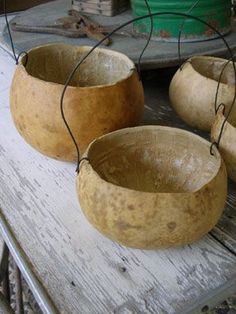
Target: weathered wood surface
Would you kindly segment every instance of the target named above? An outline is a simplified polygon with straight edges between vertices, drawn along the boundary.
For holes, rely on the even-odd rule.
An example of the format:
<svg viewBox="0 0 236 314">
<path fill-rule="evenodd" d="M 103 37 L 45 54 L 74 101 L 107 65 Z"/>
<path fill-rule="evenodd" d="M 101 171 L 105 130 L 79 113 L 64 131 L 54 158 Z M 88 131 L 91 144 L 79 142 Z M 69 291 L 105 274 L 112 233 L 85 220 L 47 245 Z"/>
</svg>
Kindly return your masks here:
<svg viewBox="0 0 236 314">
<path fill-rule="evenodd" d="M 125 248 L 105 238 L 90 226 L 84 217 L 79 206 L 75 190 L 75 164 L 55 161 L 41 155 L 28 146 L 18 134 L 11 120 L 8 101 L 9 88 L 15 64 L 7 54 L 1 52 L 0 63 L 0 203 L 2 210 L 24 251 L 30 260 L 33 269 L 42 282 L 61 313 L 94 313 L 98 314 L 113 313 L 182 313 L 199 313 L 201 308 L 206 304 L 213 305 L 230 293 L 236 291 L 236 255 L 230 252 L 210 235 L 198 242 L 183 248 L 154 251 L 145 251 Z M 151 98 L 156 109 L 147 106 L 145 116 L 145 121 L 159 122 L 160 118 L 165 122 L 166 113 L 170 112 L 170 108 L 158 101 L 158 93 L 163 93 L 162 87 L 157 89 L 158 81 L 152 85 L 148 84 L 157 94 L 147 95 L 147 104 Z M 233 237 L 234 233 L 228 236 Z"/>
</svg>

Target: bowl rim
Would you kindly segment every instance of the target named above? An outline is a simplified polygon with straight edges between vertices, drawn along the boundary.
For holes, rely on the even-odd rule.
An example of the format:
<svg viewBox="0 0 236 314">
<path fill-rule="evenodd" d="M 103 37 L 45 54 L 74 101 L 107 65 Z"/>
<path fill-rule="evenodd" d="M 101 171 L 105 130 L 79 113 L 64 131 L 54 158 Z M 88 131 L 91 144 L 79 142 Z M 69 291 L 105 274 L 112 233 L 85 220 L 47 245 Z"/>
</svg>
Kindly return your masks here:
<svg viewBox="0 0 236 314">
<path fill-rule="evenodd" d="M 214 79 L 207 77 L 203 75 L 198 71 L 195 69 L 191 62 L 193 60 L 198 59 L 213 60 L 217 60 L 222 62 L 223 64 L 223 61 L 228 62 L 228 60 L 226 59 L 212 56 L 196 55 L 191 57 L 186 61 L 194 72 L 195 72 L 200 76 L 205 79 L 209 80 L 217 84 L 218 84 L 218 81 Z M 226 86 L 231 88 L 232 86 L 234 89 L 234 84 L 232 84 L 221 82 L 220 85 Z M 232 61 L 229 62 L 232 63 Z M 184 71 L 184 68 L 183 69 Z"/>
<path fill-rule="evenodd" d="M 86 89 L 94 89 L 111 87 L 128 79 L 133 75 L 133 73 L 137 72 L 134 62 L 127 56 L 124 54 L 114 50 L 97 47 L 94 51 L 100 51 L 104 53 L 104 52 L 108 55 L 113 55 L 118 56 L 122 59 L 129 65 L 130 69 L 126 76 L 126 77 L 120 79 L 110 84 L 97 85 L 89 86 L 76 86 L 68 85 L 67 89 L 72 89 L 70 90 L 77 89 L 75 90 L 81 89 L 85 90 Z M 28 56 L 31 52 L 43 48 L 56 46 L 67 47 L 73 47 L 73 49 L 84 50 L 85 52 L 90 50 L 94 47 L 93 46 L 83 45 L 77 45 L 69 44 L 61 42 L 57 42 L 53 43 L 50 43 L 37 46 L 34 47 L 30 49 L 26 52 Z M 43 80 L 30 74 L 26 69 L 26 67 L 23 63 L 26 57 L 26 53 L 22 55 L 17 66 L 18 67 L 20 67 L 23 71 L 25 75 L 37 81 L 43 82 L 46 84 L 51 84 L 55 86 L 64 86 L 64 84 Z"/>
<path fill-rule="evenodd" d="M 184 129 L 172 127 L 156 125 L 144 125 L 146 126 L 141 126 L 126 128 L 114 131 L 106 134 L 92 141 L 89 145 L 82 157 L 80 163 L 79 172 L 77 175 L 77 180 L 80 177 L 81 169 L 85 166 L 92 170 L 94 175 L 98 178 L 101 183 L 106 184 L 114 188 L 119 189 L 125 192 L 141 193 L 148 195 L 158 195 L 156 194 L 163 195 L 192 195 L 200 191 L 206 187 L 216 178 L 219 173 L 221 168 L 224 164 L 221 156 L 218 149 L 214 145 L 212 148 L 214 152 L 213 156 L 218 164 L 217 168 L 208 181 L 203 183 L 200 187 L 195 190 L 183 192 L 154 192 L 142 191 L 133 189 L 118 185 L 112 183 L 103 179 L 89 161 L 89 152 L 92 146 L 98 141 L 106 137 L 117 135 L 128 132 L 132 132 L 135 133 L 137 129 L 156 130 L 165 130 L 170 132 L 172 131 L 180 133 L 184 133 L 190 135 L 194 137 L 202 143 L 209 145 L 209 157 L 211 156 L 210 152 L 210 148 L 211 142 L 210 142 L 198 135 Z"/>
</svg>

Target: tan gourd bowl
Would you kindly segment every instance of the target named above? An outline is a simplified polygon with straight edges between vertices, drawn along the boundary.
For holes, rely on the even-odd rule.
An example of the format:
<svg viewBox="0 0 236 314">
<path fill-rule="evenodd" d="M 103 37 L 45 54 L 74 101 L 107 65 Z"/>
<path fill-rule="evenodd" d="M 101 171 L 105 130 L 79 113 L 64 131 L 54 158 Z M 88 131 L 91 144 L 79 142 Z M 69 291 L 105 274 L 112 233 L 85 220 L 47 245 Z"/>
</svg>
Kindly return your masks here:
<svg viewBox="0 0 236 314">
<path fill-rule="evenodd" d="M 229 177 L 235 182 L 236 182 L 236 121 L 232 122 L 231 115 L 226 123 L 225 123 L 221 139 L 220 141 L 219 150 L 224 160 Z M 218 142 L 218 140 L 221 128 L 225 118 L 223 111 L 221 106 L 218 111 L 214 122 L 211 131 L 211 135 L 212 141 Z"/>
<path fill-rule="evenodd" d="M 65 82 L 76 63 L 92 48 L 56 43 L 34 48 L 28 52 L 28 61 L 25 67 L 26 56 L 22 58 L 16 69 L 11 88 L 10 100 L 12 117 L 19 132 L 28 143 L 40 152 L 53 158 L 65 160 L 76 160 L 76 150 L 63 121 L 60 110 L 60 99 Z M 111 50 L 97 48 L 81 65 L 71 82 L 66 92 L 64 100 L 64 110 L 66 119 L 79 146 L 81 152 L 84 152 L 90 142 L 94 139 L 106 133 L 122 128 L 139 124 L 142 117 L 144 105 L 144 97 L 142 84 L 139 79 L 133 63 L 129 58 L 122 54 Z"/>
<path fill-rule="evenodd" d="M 177 113 L 186 123 L 195 128 L 207 131 L 210 131 L 212 125 L 215 117 L 215 99 L 219 77 L 222 70 L 227 60 L 219 58 L 202 56 L 197 56 L 189 59 L 183 66 L 183 68 L 178 70 L 172 79 L 169 90 L 169 96 L 173 107 Z M 235 79 L 232 62 L 226 66 L 221 79 L 221 82 L 218 94 L 217 106 L 223 102 L 226 106 L 226 113 L 231 106 L 234 95 L 234 89 Z M 232 117 L 236 122 L 236 107 L 232 113 Z"/>
<path fill-rule="evenodd" d="M 90 144 L 84 156 L 90 160 L 81 160 L 80 170 L 77 180 L 77 190 L 81 207 L 85 215 L 92 225 L 109 238 L 130 247 L 150 249 L 183 245 L 190 243 L 200 238 L 214 227 L 222 213 L 224 207 L 227 191 L 227 177 L 224 164 L 218 151 L 214 148 L 214 156 L 210 155 L 210 143 L 195 134 L 180 129 L 158 126 L 144 126 L 116 131 L 101 137 Z"/>
</svg>

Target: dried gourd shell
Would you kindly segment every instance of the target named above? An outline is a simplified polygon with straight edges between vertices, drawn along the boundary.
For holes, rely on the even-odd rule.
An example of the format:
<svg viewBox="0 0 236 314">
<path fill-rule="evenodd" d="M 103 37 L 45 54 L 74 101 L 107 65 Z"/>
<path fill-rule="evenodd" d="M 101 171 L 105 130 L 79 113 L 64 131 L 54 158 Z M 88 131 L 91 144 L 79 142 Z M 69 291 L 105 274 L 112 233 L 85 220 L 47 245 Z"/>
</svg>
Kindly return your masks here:
<svg viewBox="0 0 236 314">
<path fill-rule="evenodd" d="M 175 74 L 171 82 L 169 90 L 169 96 L 173 107 L 177 113 L 186 123 L 195 128 L 207 131 L 210 131 L 212 125 L 215 117 L 215 100 L 218 83 L 221 72 L 228 60 L 213 57 L 197 56 L 189 59 Z M 222 76 L 217 99 L 217 106 L 222 103 L 224 103 L 226 107 L 226 111 L 227 113 L 234 97 L 235 81 L 234 71 L 232 63 L 231 61 L 225 68 Z M 236 119 L 236 107 L 231 114 Z"/>
<path fill-rule="evenodd" d="M 229 120 L 225 123 L 220 141 L 219 150 L 225 163 L 229 178 L 230 177 L 235 183 L 236 181 L 236 121 L 233 122 L 230 114 Z M 219 107 L 216 117 L 211 130 L 211 135 L 212 141 L 216 142 L 218 141 L 220 132 L 223 124 L 225 120 L 225 117 L 223 107 Z"/>
<path fill-rule="evenodd" d="M 90 144 L 81 162 L 79 175 L 77 177 L 77 190 L 82 211 L 93 226 L 106 236 L 126 246 L 146 249 L 177 246 L 190 243 L 200 238 L 213 228 L 221 215 L 224 207 L 227 191 L 227 177 L 225 167 L 218 150 L 213 146 L 214 154 L 210 154 L 210 143 L 195 134 L 180 129 L 158 126 L 143 126 L 120 130 L 100 137 Z"/>
<path fill-rule="evenodd" d="M 75 147 L 62 119 L 60 108 L 60 99 L 65 82 L 77 62 L 92 48 L 56 43 L 34 48 L 28 52 L 28 59 L 24 56 L 17 67 L 12 83 L 10 100 L 12 117 L 19 132 L 28 143 L 40 152 L 53 158 L 65 160 L 77 160 Z M 84 152 L 90 142 L 95 138 L 114 130 L 138 124 L 142 118 L 144 105 L 144 99 L 143 88 L 136 71 L 134 63 L 123 54 L 110 50 L 97 48 L 82 64 L 79 68 L 66 91 L 64 101 L 64 111 L 66 119 L 77 142 L 81 152 Z"/>
</svg>

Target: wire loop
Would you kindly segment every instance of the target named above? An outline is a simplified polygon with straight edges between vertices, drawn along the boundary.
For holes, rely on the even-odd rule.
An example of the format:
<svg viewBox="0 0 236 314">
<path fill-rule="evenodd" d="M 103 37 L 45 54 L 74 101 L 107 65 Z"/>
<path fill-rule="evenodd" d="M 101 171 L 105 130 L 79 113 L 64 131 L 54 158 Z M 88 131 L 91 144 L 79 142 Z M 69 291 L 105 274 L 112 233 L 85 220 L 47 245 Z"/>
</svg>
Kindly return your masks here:
<svg viewBox="0 0 236 314">
<path fill-rule="evenodd" d="M 25 55 L 25 59 L 24 66 L 26 66 L 28 62 L 28 53 L 25 51 L 21 51 L 16 60 L 16 65 L 20 64 L 19 63 L 20 58 L 23 58 Z"/>
<path fill-rule="evenodd" d="M 221 107 L 223 107 L 222 112 L 224 116 L 226 107 L 224 103 L 219 103 L 221 104 L 217 107 L 216 112 L 217 114 L 218 112 L 219 111 Z"/>
<path fill-rule="evenodd" d="M 217 142 L 213 142 L 210 147 L 210 153 L 213 157 L 214 156 L 213 149 L 214 145 L 218 150 L 218 143 Z"/>
<path fill-rule="evenodd" d="M 232 51 L 224 37 L 217 29 L 210 24 L 199 18 L 195 16 L 188 14 L 176 12 L 156 12 L 158 13 L 154 13 L 138 17 L 137 17 L 126 22 L 114 29 L 109 33 L 101 40 L 91 48 L 91 49 L 83 58 L 79 60 L 69 75 L 65 83 L 61 96 L 60 103 L 60 107 L 62 118 L 75 146 L 77 153 L 78 159 L 78 163 L 79 165 L 80 154 L 78 145 L 74 136 L 73 135 L 71 130 L 65 117 L 63 105 L 64 105 L 64 99 L 67 88 L 69 85 L 74 75 L 80 66 L 96 48 L 100 46 L 103 42 L 104 41 L 109 38 L 118 31 L 123 28 L 134 22 L 135 22 L 148 18 L 156 16 L 170 15 L 181 16 L 194 19 L 199 22 L 205 25 L 215 32 L 222 40 L 226 47 L 228 51 L 231 58 L 233 59 L 233 55 Z M 235 70 L 235 74 L 236 76 L 236 72 Z"/>
<path fill-rule="evenodd" d="M 80 162 L 83 158 L 80 161 L 80 154 L 79 147 L 75 138 L 66 119 L 64 111 L 64 99 L 66 91 L 74 75 L 80 66 L 96 48 L 100 46 L 104 41 L 108 39 L 114 34 L 121 29 L 127 26 L 132 23 L 148 18 L 150 18 L 151 22 L 151 26 L 149 36 L 146 44 L 143 50 L 140 55 L 138 62 L 138 71 L 141 72 L 140 65 L 142 56 L 147 48 L 151 39 L 153 31 L 153 17 L 158 16 L 169 15 L 180 16 L 193 19 L 208 27 L 218 35 L 225 45 L 229 53 L 231 61 L 234 61 L 234 57 L 231 49 L 229 45 L 222 34 L 214 27 L 200 18 L 187 13 L 173 12 L 163 12 L 151 13 L 151 11 L 147 0 L 145 0 L 146 5 L 148 9 L 149 14 L 134 18 L 122 24 L 114 29 L 109 33 L 102 38 L 97 44 L 95 44 L 85 56 L 77 62 L 75 66 L 67 78 L 64 85 L 60 99 L 60 110 L 63 121 L 72 140 L 76 149 L 77 157 L 77 166 L 76 171 L 78 171 Z M 12 50 L 16 64 L 19 62 L 19 58 L 23 53 L 26 54 L 26 65 L 28 61 L 28 54 L 25 52 L 20 53 L 18 57 L 16 55 L 13 41 L 7 16 L 6 0 L 3 1 L 4 9 L 4 13 Z M 234 98 L 229 111 L 222 126 L 218 141 L 216 145 L 218 148 L 220 141 L 225 124 L 232 110 L 236 97 L 236 84 L 235 84 L 235 93 Z M 180 51 L 180 40 L 182 29 L 180 29 L 178 44 L 178 48 L 179 58 L 181 58 Z M 215 110 L 218 110 L 216 108 L 219 86 L 218 87 L 216 94 L 215 105 Z M 234 62 L 232 62 L 234 69 L 235 79 L 235 83 L 236 83 L 236 68 Z M 212 155 L 212 148 L 215 144 L 213 142 L 210 151 Z M 218 84 L 219 85 L 221 79 L 222 73 L 221 73 Z M 190 10 L 199 2 L 197 0 L 192 8 Z"/>
<path fill-rule="evenodd" d="M 225 63 L 223 67 L 219 76 L 218 83 L 217 82 L 217 87 L 215 96 L 215 100 L 214 104 L 215 108 L 215 114 L 217 111 L 217 101 L 219 92 L 219 88 L 221 83 L 222 76 L 224 72 L 224 71 L 229 63 L 233 60 L 231 59 L 226 62 Z"/>
<path fill-rule="evenodd" d="M 191 63 L 191 60 L 187 60 L 183 62 L 179 69 L 181 72 L 183 70 L 184 66 L 188 63 L 192 64 Z"/>
<path fill-rule="evenodd" d="M 221 126 L 221 127 L 217 142 L 217 147 L 220 147 L 220 143 L 223 133 L 225 125 L 233 109 L 236 99 L 236 67 L 234 61 L 234 56 L 232 53 L 230 59 L 226 62 L 225 63 L 221 71 L 218 81 L 215 98 L 215 113 L 216 115 L 221 105 L 225 106 L 224 107 L 223 113 L 225 116 L 225 118 Z M 221 103 L 217 108 L 217 103 L 219 91 L 219 89 L 221 82 L 222 76 L 227 66 L 231 61 L 232 63 L 234 74 L 234 80 L 235 82 L 234 87 L 235 85 L 234 95 L 233 99 L 227 114 L 225 114 L 225 110 L 226 108 L 225 104 L 223 104 Z"/>
<path fill-rule="evenodd" d="M 85 160 L 89 162 L 90 163 L 89 159 L 87 158 L 89 157 L 82 157 L 77 164 L 76 172 L 79 173 L 80 169 L 80 166 L 81 162 Z"/>
</svg>

